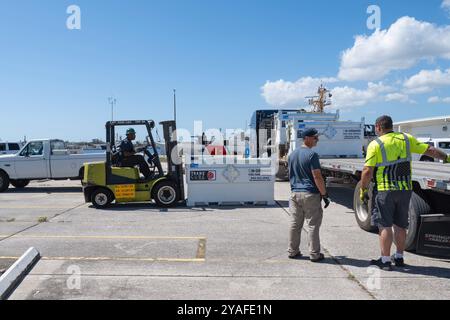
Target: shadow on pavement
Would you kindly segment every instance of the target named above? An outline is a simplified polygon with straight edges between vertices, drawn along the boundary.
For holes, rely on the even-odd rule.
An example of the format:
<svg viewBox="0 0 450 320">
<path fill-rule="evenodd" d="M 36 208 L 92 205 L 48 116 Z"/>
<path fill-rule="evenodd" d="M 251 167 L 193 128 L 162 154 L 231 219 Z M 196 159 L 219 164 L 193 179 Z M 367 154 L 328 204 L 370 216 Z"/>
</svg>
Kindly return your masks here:
<svg viewBox="0 0 450 320">
<path fill-rule="evenodd" d="M 45 193 L 82 193 L 82 188 L 81 186 L 79 187 L 28 187 L 21 189 L 19 189 L 11 188 L 4 192 L 5 193 L 13 194 L 17 193 L 22 194 Z"/>
<path fill-rule="evenodd" d="M 421 266 L 407 265 L 402 268 L 393 266 L 393 272 L 396 272 L 413 275 L 418 275 L 446 279 L 450 279 L 450 268 L 446 268 L 430 266 Z M 333 260 L 328 258 L 321 263 L 337 264 L 337 263 L 343 266 L 349 266 L 361 268 L 366 268 L 370 267 L 370 259 L 366 260 L 357 259 L 351 258 L 344 256 L 336 256 Z"/>
<path fill-rule="evenodd" d="M 328 187 L 328 190 L 329 196 L 332 202 L 336 203 L 345 207 L 353 211 L 353 199 L 354 189 L 352 189 L 345 187 Z"/>
<path fill-rule="evenodd" d="M 123 204 L 113 204 L 109 207 L 98 211 L 134 211 L 146 209 L 153 210 L 157 210 L 161 212 L 179 212 L 180 210 L 186 212 L 210 212 L 219 210 L 222 211 L 229 211 L 239 209 L 276 208 L 280 207 L 276 205 L 270 206 L 244 206 L 246 205 L 238 206 L 234 205 L 226 206 L 228 205 L 220 206 L 205 206 L 191 207 L 180 205 L 170 208 L 162 208 L 153 203 L 125 203 Z M 88 208 L 95 209 L 93 205 L 90 205 Z"/>
</svg>

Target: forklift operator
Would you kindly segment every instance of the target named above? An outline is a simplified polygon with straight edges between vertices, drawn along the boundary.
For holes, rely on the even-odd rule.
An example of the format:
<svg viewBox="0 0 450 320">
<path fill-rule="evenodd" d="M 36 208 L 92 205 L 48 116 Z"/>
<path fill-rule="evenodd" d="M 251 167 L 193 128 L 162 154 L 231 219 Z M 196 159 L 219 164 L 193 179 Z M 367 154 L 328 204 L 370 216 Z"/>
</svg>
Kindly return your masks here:
<svg viewBox="0 0 450 320">
<path fill-rule="evenodd" d="M 120 145 L 121 155 L 121 167 L 130 167 L 139 166 L 139 170 L 145 176 L 145 180 L 151 178 L 151 172 L 149 167 L 145 159 L 142 155 L 137 155 L 132 141 L 136 139 L 136 133 L 133 128 L 129 128 L 126 133 L 128 137 L 122 141 Z"/>
</svg>

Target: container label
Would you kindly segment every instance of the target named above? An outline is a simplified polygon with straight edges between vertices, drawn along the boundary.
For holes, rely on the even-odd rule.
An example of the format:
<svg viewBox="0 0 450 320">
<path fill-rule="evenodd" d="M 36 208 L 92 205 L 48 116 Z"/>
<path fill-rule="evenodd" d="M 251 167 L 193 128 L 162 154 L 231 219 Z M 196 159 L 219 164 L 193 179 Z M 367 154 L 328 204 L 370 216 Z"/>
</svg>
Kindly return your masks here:
<svg viewBox="0 0 450 320">
<path fill-rule="evenodd" d="M 349 140 L 357 140 L 361 139 L 361 130 L 359 129 L 345 129 L 343 133 L 344 135 L 344 139 Z"/>
<path fill-rule="evenodd" d="M 272 177 L 271 174 L 270 168 L 266 168 L 260 169 L 262 168 L 258 168 L 254 169 L 250 169 L 248 170 L 249 180 L 251 182 L 270 182 Z"/>
<path fill-rule="evenodd" d="M 216 171 L 210 171 L 191 171 L 190 174 L 190 181 L 215 181 L 216 179 Z"/>
</svg>

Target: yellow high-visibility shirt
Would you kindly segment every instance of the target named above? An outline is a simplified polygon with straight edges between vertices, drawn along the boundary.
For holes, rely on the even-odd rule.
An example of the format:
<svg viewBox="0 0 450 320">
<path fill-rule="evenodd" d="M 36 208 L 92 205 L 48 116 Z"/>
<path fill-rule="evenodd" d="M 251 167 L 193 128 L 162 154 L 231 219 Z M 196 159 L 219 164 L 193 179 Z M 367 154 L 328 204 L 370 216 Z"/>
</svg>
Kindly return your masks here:
<svg viewBox="0 0 450 320">
<path fill-rule="evenodd" d="M 399 164 L 381 166 L 383 163 L 383 159 L 381 147 L 377 141 L 373 141 L 369 144 L 366 157 L 365 166 L 372 167 L 376 167 L 375 174 L 375 179 L 378 191 L 408 190 L 412 190 L 411 169 L 411 154 L 407 154 L 407 149 L 403 133 L 392 132 L 382 136 L 379 139 L 383 144 L 386 151 L 387 161 L 392 162 L 398 161 L 402 159 L 409 159 L 409 160 Z M 409 140 L 410 148 L 410 153 L 423 154 L 428 150 L 429 145 L 424 143 L 419 142 L 416 138 L 408 134 L 406 134 Z"/>
</svg>

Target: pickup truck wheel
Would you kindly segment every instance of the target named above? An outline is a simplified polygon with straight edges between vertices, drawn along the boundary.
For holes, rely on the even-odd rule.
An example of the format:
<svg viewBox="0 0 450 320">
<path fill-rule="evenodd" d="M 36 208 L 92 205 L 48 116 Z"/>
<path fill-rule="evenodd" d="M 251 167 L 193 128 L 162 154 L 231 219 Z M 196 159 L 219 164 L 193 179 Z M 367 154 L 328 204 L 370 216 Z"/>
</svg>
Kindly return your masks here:
<svg viewBox="0 0 450 320">
<path fill-rule="evenodd" d="M 357 222 L 361 229 L 370 232 L 374 232 L 378 229 L 374 226 L 372 226 L 372 208 L 373 200 L 372 202 L 373 192 L 373 183 L 369 187 L 369 199 L 368 204 L 362 203 L 360 199 L 360 194 L 361 182 L 359 182 L 355 188 L 354 197 L 354 207 L 355 215 Z"/>
<path fill-rule="evenodd" d="M 9 187 L 10 181 L 9 177 L 5 172 L 1 171 L 0 172 L 0 192 L 2 192 L 6 191 Z"/>
<path fill-rule="evenodd" d="M 430 206 L 417 194 L 413 192 L 410 204 L 409 213 L 409 227 L 407 233 L 406 241 L 405 246 L 407 251 L 412 251 L 416 250 L 417 246 L 417 241 L 419 229 L 420 221 L 420 216 L 426 214 L 430 214 L 431 210 Z"/>
<path fill-rule="evenodd" d="M 30 180 L 10 180 L 11 186 L 12 184 L 15 188 L 20 189 L 25 188 L 30 182 Z"/>
<path fill-rule="evenodd" d="M 112 192 L 106 189 L 102 188 L 95 190 L 91 195 L 91 201 L 95 208 L 99 209 L 103 209 L 108 207 L 112 202 L 113 201 L 113 197 Z"/>
<path fill-rule="evenodd" d="M 176 183 L 169 181 L 163 181 L 154 186 L 152 193 L 152 197 L 156 203 L 160 207 L 167 208 L 175 206 L 180 198 L 179 189 Z"/>
</svg>

